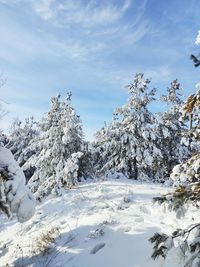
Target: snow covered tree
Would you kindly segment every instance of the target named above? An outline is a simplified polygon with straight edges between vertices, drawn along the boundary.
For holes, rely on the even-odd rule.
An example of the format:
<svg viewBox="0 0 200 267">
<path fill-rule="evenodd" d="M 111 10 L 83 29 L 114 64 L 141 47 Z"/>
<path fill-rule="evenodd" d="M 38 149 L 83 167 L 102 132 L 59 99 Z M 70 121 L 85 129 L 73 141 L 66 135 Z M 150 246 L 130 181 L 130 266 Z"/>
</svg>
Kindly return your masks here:
<svg viewBox="0 0 200 267">
<path fill-rule="evenodd" d="M 185 119 L 190 121 L 190 128 L 189 133 L 191 140 L 192 146 L 195 146 L 196 153 L 191 156 L 188 160 L 183 163 L 176 166 L 174 168 L 172 172 L 171 177 L 174 181 L 177 181 L 183 184 L 188 183 L 195 182 L 199 182 L 200 180 L 200 111 L 199 113 L 200 107 L 200 90 L 198 90 L 197 93 L 190 96 L 184 105 L 182 109 L 183 114 L 184 118 Z"/>
<path fill-rule="evenodd" d="M 174 210 L 179 217 L 184 216 L 186 208 L 184 204 L 188 203 L 192 204 L 199 209 L 200 199 L 200 153 L 199 148 L 200 134 L 200 89 L 195 94 L 191 95 L 183 106 L 182 111 L 183 117 L 187 120 L 189 120 L 190 128 L 190 135 L 196 147 L 196 153 L 194 154 L 185 162 L 175 166 L 172 172 L 171 177 L 174 181 L 179 183 L 179 185 L 174 192 L 169 193 L 163 196 L 154 198 L 155 201 L 161 204 L 163 203 L 167 204 L 170 209 Z M 161 256 L 166 258 L 171 250 L 181 251 L 182 255 L 182 262 L 184 267 L 195 267 L 200 266 L 200 223 L 198 222 L 191 221 L 191 224 L 185 229 L 177 229 L 170 235 L 156 233 L 150 238 L 150 242 L 154 244 L 152 258 L 156 259 L 156 258 Z M 198 62 L 194 59 L 195 67 L 198 67 Z"/>
<path fill-rule="evenodd" d="M 30 219 L 33 215 L 35 211 L 35 198 L 29 190 L 27 186 L 25 186 L 25 177 L 22 170 L 17 163 L 14 158 L 10 150 L 4 147 L 8 142 L 8 138 L 1 132 L 0 159 L 0 211 L 7 215 L 10 218 L 12 214 L 16 214 L 18 221 L 22 223 Z M 5 113 L 0 106 L 0 119 Z M 0 81 L 0 87 L 5 83 Z"/>
<path fill-rule="evenodd" d="M 99 153 L 99 159 L 96 165 L 101 167 L 100 171 L 105 171 L 120 172 L 130 178 L 143 180 L 150 179 L 154 179 L 157 171 L 157 168 L 162 156 L 157 144 L 157 137 L 154 130 L 155 116 L 149 111 L 148 107 L 151 102 L 155 100 L 155 89 L 149 90 L 150 79 L 145 79 L 144 74 L 139 73 L 134 76 L 133 83 L 127 86 L 129 97 L 128 102 L 122 107 L 117 109 L 114 115 L 114 119 L 110 125 L 103 128 L 97 134 L 97 138 L 95 146 L 97 147 L 97 153 Z"/>
<path fill-rule="evenodd" d="M 0 131 L 0 146 L 4 147 L 5 146 L 8 144 L 9 140 L 8 136 L 2 131 Z"/>
<path fill-rule="evenodd" d="M 175 183 L 179 185 L 174 191 L 165 195 L 154 198 L 154 201 L 160 204 L 164 204 L 171 210 L 175 211 L 178 218 L 182 217 L 183 220 L 186 210 L 187 210 L 185 206 L 188 203 L 198 208 L 200 203 L 200 153 L 198 152 L 190 157 L 186 162 L 179 164 L 173 168 L 171 176 Z M 182 251 L 184 266 L 189 267 L 200 266 L 200 257 L 199 259 L 200 251 L 200 223 L 196 223 L 192 222 L 186 229 L 177 229 L 170 235 L 156 233 L 150 238 L 150 242 L 154 244 L 152 257 L 155 259 L 161 256 L 165 258 L 167 257 L 170 250 L 175 250 L 179 249 Z M 183 116 L 190 121 L 191 128 L 190 133 L 197 143 L 199 142 L 200 138 L 199 132 L 200 132 L 199 118 L 200 104 L 200 92 L 198 89 L 197 93 L 190 96 L 182 108 Z"/>
<path fill-rule="evenodd" d="M 85 179 L 89 178 L 93 179 L 94 177 L 94 165 L 93 152 L 92 154 L 93 147 L 89 141 L 85 141 L 85 139 L 82 144 L 82 147 L 81 152 L 83 153 L 82 157 L 79 158 L 79 162 L 78 177 L 78 181 L 80 182 L 82 177 L 83 178 Z"/>
<path fill-rule="evenodd" d="M 25 178 L 23 172 L 15 160 L 11 152 L 7 149 L 3 147 L 0 147 L 0 210 L 4 213 L 10 218 L 12 213 L 16 213 L 19 222 L 23 222 L 29 219 L 33 216 L 35 208 L 35 200 L 32 194 L 29 190 L 25 185 Z"/>
<path fill-rule="evenodd" d="M 36 123 L 32 117 L 29 118 L 26 118 L 25 121 L 24 126 L 22 123 L 19 119 L 15 119 L 13 123 L 10 128 L 9 142 L 6 144 L 6 148 L 9 148 L 20 166 L 23 166 L 26 161 L 36 152 L 31 150 L 30 149 L 30 145 L 31 143 L 37 135 L 37 132 L 34 126 Z"/>
<path fill-rule="evenodd" d="M 181 108 L 183 104 L 181 97 L 181 89 L 180 84 L 177 79 L 172 82 L 170 87 L 167 90 L 167 94 L 162 96 L 161 100 L 169 106 L 169 110 L 158 114 L 157 122 L 156 125 L 157 131 L 159 138 L 159 146 L 162 151 L 162 156 L 163 158 L 161 163 L 163 167 L 159 168 L 160 172 L 159 175 L 164 177 L 169 178 L 171 172 L 174 166 L 184 161 L 189 157 L 190 151 L 189 147 L 185 145 L 186 142 L 183 143 L 183 137 L 187 130 L 186 126 L 184 124 L 180 119 L 181 115 Z M 185 136 L 184 139 L 188 140 Z"/>
<path fill-rule="evenodd" d="M 61 101 L 60 95 L 51 98 L 51 110 L 46 114 L 38 125 L 40 131 L 40 135 L 35 140 L 33 144 L 37 152 L 28 160 L 25 166 L 34 166 L 36 169 L 33 175 L 29 181 L 29 185 L 31 189 L 36 195 L 37 199 L 41 199 L 51 193 L 61 194 L 63 187 L 70 187 L 76 184 L 78 178 L 82 175 L 79 171 L 80 165 L 80 159 L 83 155 L 83 138 L 82 127 L 80 118 L 76 113 L 74 109 L 71 105 L 71 93 L 69 93 L 64 101 Z"/>
</svg>

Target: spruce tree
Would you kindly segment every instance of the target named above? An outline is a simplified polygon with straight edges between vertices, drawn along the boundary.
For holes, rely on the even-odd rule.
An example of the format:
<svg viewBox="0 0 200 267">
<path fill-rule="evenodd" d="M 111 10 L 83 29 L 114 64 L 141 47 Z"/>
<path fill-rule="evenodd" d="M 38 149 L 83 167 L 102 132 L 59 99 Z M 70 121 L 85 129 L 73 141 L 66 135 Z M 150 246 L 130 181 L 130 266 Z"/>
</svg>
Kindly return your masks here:
<svg viewBox="0 0 200 267">
<path fill-rule="evenodd" d="M 161 171 L 158 175 L 162 176 L 165 178 L 169 178 L 171 172 L 174 166 L 184 161 L 189 157 L 190 153 L 190 148 L 183 141 L 184 134 L 187 132 L 187 127 L 180 118 L 181 116 L 181 109 L 183 104 L 182 95 L 182 90 L 179 83 L 177 79 L 171 82 L 171 86 L 167 88 L 167 94 L 162 96 L 161 99 L 169 108 L 167 111 L 158 114 L 157 122 L 156 124 L 156 128 L 159 138 L 159 145 L 162 151 L 162 156 L 163 160 L 161 161 L 162 167 L 158 169 Z"/>
<path fill-rule="evenodd" d="M 10 149 L 15 159 L 18 163 L 22 167 L 26 161 L 36 152 L 31 150 L 30 151 L 30 147 L 31 143 L 37 135 L 38 134 L 35 128 L 35 126 L 36 122 L 35 122 L 33 117 L 29 117 L 31 118 L 26 118 L 24 123 L 22 123 L 19 119 L 15 119 L 10 128 L 9 142 L 6 144 L 6 148 Z"/>
<path fill-rule="evenodd" d="M 37 199 L 41 199 L 50 193 L 61 194 L 63 187 L 70 187 L 75 185 L 80 175 L 79 170 L 80 164 L 79 160 L 83 155 L 83 135 L 80 117 L 76 114 L 75 110 L 71 105 L 71 93 L 69 93 L 66 99 L 62 101 L 60 95 L 52 97 L 50 110 L 42 119 L 38 124 L 40 135 L 35 140 L 33 145 L 37 153 L 31 157 L 26 164 L 26 166 L 31 166 L 37 168 L 29 181 L 29 185 L 31 189 L 36 195 Z"/>
<path fill-rule="evenodd" d="M 154 88 L 149 91 L 150 79 L 146 79 L 142 73 L 139 73 L 135 75 L 132 83 L 127 86 L 129 97 L 128 102 L 122 107 L 117 109 L 114 115 L 114 118 L 112 122 L 108 127 L 104 127 L 101 131 L 97 133 L 97 137 L 96 146 L 100 154 L 106 159 L 106 164 L 102 161 L 100 165 L 103 165 L 102 170 L 106 171 L 110 170 L 114 172 L 121 172 L 129 178 L 142 180 L 151 179 L 155 179 L 155 175 L 157 171 L 157 165 L 162 156 L 158 146 L 157 138 L 154 128 L 155 118 L 149 109 L 149 104 L 155 100 L 155 95 L 156 89 Z"/>
<path fill-rule="evenodd" d="M 190 142 L 194 144 L 192 145 L 193 147 L 195 143 L 195 150 L 196 150 L 189 159 L 182 163 L 174 167 L 171 176 L 172 179 L 181 183 L 183 183 L 200 182 L 200 115 L 199 111 L 200 107 L 200 90 L 197 90 L 196 94 L 191 95 L 183 106 L 182 111 L 184 119 L 184 120 L 188 120 L 191 127 L 189 131 L 190 141 Z"/>
</svg>

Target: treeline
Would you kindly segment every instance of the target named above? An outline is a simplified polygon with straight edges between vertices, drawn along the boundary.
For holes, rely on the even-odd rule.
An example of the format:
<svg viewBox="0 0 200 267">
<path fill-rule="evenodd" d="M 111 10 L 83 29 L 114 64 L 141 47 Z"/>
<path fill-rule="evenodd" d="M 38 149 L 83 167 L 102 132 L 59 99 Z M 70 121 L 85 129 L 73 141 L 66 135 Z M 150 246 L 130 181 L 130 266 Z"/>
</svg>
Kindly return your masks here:
<svg viewBox="0 0 200 267">
<path fill-rule="evenodd" d="M 112 176 L 117 177 L 122 175 L 130 179 L 145 181 L 164 182 L 168 180 L 173 169 L 176 165 L 184 162 L 191 157 L 192 154 L 198 151 L 198 142 L 196 137 L 189 128 L 187 121 L 196 119 L 186 116 L 183 120 L 182 112 L 183 102 L 180 83 L 176 80 L 172 81 L 171 85 L 166 89 L 166 94 L 159 97 L 167 107 L 167 111 L 154 114 L 149 110 L 149 105 L 156 101 L 156 89 L 151 87 L 151 80 L 147 78 L 141 73 L 137 73 L 134 77 L 132 83 L 126 86 L 129 94 L 128 102 L 114 112 L 112 122 L 103 126 L 96 134 L 94 142 L 85 141 L 82 127 L 82 123 L 80 118 L 73 107 L 71 101 L 72 94 L 69 93 L 63 98 L 59 95 L 52 97 L 50 109 L 42 118 L 39 122 L 35 122 L 33 117 L 26 119 L 24 123 L 19 120 L 15 120 L 11 127 L 9 137 L 2 133 L 0 139 L 1 145 L 11 150 L 16 160 L 23 170 L 29 187 L 39 200 L 52 193 L 60 195 L 65 188 L 71 188 L 79 182 L 85 179 Z"/>
</svg>

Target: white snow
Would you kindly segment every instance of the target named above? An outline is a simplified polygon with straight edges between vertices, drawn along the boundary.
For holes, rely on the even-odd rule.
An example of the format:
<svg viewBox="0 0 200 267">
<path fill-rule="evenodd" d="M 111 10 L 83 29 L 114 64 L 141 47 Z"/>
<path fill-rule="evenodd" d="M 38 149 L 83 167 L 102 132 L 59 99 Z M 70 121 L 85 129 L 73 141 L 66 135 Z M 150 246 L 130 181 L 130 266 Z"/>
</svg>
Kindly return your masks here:
<svg viewBox="0 0 200 267">
<path fill-rule="evenodd" d="M 29 190 L 25 185 L 25 178 L 23 172 L 15 160 L 11 152 L 7 149 L 3 147 L 0 147 L 0 167 L 2 168 L 7 167 L 8 171 L 12 174 L 10 178 L 6 181 L 4 183 L 5 191 L 10 208 L 11 212 L 16 214 L 19 222 L 23 222 L 29 219 L 33 216 L 35 209 L 35 200 L 32 194 Z"/>
<path fill-rule="evenodd" d="M 174 250 L 170 253 L 170 258 L 165 261 L 159 260 L 153 261 L 151 258 L 152 246 L 147 240 L 157 231 L 169 234 L 176 228 L 184 228 L 192 216 L 194 223 L 198 218 L 200 214 L 191 209 L 186 216 L 184 221 L 177 219 L 175 213 L 167 211 L 162 207 L 152 203 L 152 197 L 165 193 L 171 189 L 161 185 L 134 182 L 126 179 L 108 179 L 110 180 L 100 182 L 83 184 L 69 191 L 61 197 L 50 197 L 43 203 L 37 206 L 35 216 L 29 221 L 23 224 L 19 224 L 15 218 L 9 221 L 1 215 L 0 256 L 0 266 L 31 266 L 38 267 L 42 266 L 57 267 L 150 267 L 182 267 L 181 263 Z M 51 249 L 47 255 L 38 254 L 36 245 L 39 238 L 47 231 L 56 227 L 60 230 L 60 235 L 52 245 Z"/>
</svg>

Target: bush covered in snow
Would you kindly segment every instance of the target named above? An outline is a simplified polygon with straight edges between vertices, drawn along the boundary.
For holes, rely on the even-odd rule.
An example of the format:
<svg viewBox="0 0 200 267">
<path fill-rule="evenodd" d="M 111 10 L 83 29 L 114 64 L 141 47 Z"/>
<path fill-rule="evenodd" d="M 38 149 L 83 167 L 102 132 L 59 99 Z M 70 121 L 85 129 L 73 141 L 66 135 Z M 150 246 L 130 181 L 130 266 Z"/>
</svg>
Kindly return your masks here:
<svg viewBox="0 0 200 267">
<path fill-rule="evenodd" d="M 12 213 L 16 213 L 19 222 L 23 222 L 29 219 L 33 216 L 35 208 L 35 201 L 33 196 L 25 184 L 25 179 L 24 175 L 22 171 L 16 162 L 11 152 L 7 149 L 3 147 L 0 147 L 0 209 L 10 217 Z"/>
</svg>

